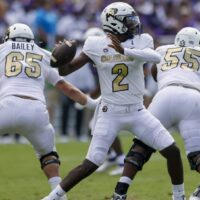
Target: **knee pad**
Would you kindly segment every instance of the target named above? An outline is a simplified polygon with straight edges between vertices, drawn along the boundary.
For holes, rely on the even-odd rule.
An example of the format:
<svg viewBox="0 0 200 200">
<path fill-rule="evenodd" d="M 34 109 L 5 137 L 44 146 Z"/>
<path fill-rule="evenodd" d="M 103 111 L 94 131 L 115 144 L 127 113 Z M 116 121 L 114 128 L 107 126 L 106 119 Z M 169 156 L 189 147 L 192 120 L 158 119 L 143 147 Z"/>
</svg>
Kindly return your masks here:
<svg viewBox="0 0 200 200">
<path fill-rule="evenodd" d="M 149 160 L 151 156 L 155 151 L 154 149 L 148 146 L 141 141 L 137 139 L 134 139 L 133 141 L 134 143 L 130 149 L 124 161 L 131 164 L 137 168 L 138 170 L 142 170 L 143 165 Z"/>
<path fill-rule="evenodd" d="M 97 151 L 93 154 L 93 158 L 92 161 L 95 161 L 93 162 L 99 166 L 102 164 L 103 164 L 104 161 L 106 156 L 106 153 L 103 152 L 98 150 L 99 151 Z"/>
<path fill-rule="evenodd" d="M 57 153 L 58 152 L 51 151 L 53 152 L 47 153 L 49 154 L 43 155 L 40 159 L 41 167 L 42 169 L 46 166 L 50 164 L 54 164 L 52 163 L 59 164 L 60 166 L 60 162 L 59 157 Z"/>
<path fill-rule="evenodd" d="M 200 166 L 200 151 L 196 151 L 198 152 L 193 152 L 189 153 L 187 157 L 190 165 L 191 170 L 195 170 L 198 171 L 198 167 Z"/>
<path fill-rule="evenodd" d="M 96 147 L 91 150 L 91 148 L 86 157 L 86 159 L 88 159 L 89 160 L 98 166 L 100 166 L 105 160 L 108 150 L 105 148 L 99 146 L 97 147 L 96 145 Z"/>
</svg>

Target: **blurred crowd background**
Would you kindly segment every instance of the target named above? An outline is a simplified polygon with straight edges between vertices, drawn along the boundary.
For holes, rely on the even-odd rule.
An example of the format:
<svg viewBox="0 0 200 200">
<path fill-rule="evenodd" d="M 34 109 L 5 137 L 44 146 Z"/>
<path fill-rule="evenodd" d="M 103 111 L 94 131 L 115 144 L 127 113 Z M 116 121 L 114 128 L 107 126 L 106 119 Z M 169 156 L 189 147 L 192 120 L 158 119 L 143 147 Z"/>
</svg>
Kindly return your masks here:
<svg viewBox="0 0 200 200">
<path fill-rule="evenodd" d="M 38 40 L 47 41 L 49 49 L 53 47 L 56 38 L 62 37 L 71 38 L 75 33 L 78 38 L 90 27 L 96 26 L 100 26 L 100 14 L 104 7 L 109 4 L 117 1 L 109 0 L 0 0 L 0 35 L 3 35 L 7 26 L 16 22 L 24 22 L 32 27 L 36 35 Z M 178 31 L 181 27 L 190 26 L 200 27 L 200 0 L 125 0 L 122 2 L 126 2 L 132 5 L 138 13 L 142 22 L 144 31 L 151 33 L 158 42 L 167 42 L 169 36 L 170 37 Z"/>
<path fill-rule="evenodd" d="M 109 0 L 0 0 L 0 37 L 2 42 L 5 31 L 11 24 L 19 22 L 25 23 L 31 27 L 35 35 L 37 42 L 43 47 L 50 50 L 54 47 L 55 43 L 64 38 L 69 39 L 75 39 L 79 42 L 80 50 L 84 40 L 84 33 L 91 27 L 101 27 L 100 19 L 100 15 L 104 7 L 111 3 L 117 1 Z M 137 12 L 140 18 L 144 32 L 150 33 L 153 37 L 155 41 L 155 46 L 173 42 L 174 36 L 182 27 L 191 26 L 200 29 L 200 0 L 123 0 L 133 6 Z M 72 137 L 82 141 L 87 141 L 89 133 L 89 129 L 88 124 L 94 111 L 82 110 L 75 108 L 73 102 L 60 94 L 51 86 L 47 84 L 45 91 L 51 121 L 55 128 L 61 142 L 67 142 Z M 88 65 L 84 70 L 80 70 L 65 78 L 86 93 L 92 93 L 98 86 L 98 79 L 94 70 Z M 147 96 L 152 97 L 156 90 L 156 86 L 149 74 L 149 66 L 144 67 L 146 78 Z M 4 143 L 4 138 L 6 144 L 8 137 L 2 137 L 0 142 Z"/>
</svg>

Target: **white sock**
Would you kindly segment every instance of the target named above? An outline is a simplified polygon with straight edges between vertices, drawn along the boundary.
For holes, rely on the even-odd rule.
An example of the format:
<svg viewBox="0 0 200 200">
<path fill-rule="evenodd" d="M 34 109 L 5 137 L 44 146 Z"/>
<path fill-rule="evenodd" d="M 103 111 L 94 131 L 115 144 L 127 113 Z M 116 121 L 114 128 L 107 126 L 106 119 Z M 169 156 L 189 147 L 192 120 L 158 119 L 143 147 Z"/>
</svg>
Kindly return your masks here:
<svg viewBox="0 0 200 200">
<path fill-rule="evenodd" d="M 48 181 L 51 188 L 52 191 L 59 183 L 60 183 L 62 179 L 59 177 L 53 177 L 48 180 Z"/>
<path fill-rule="evenodd" d="M 184 184 L 179 184 L 181 185 L 172 185 L 173 195 L 176 197 L 180 197 L 184 195 L 185 195 Z"/>
<path fill-rule="evenodd" d="M 57 185 L 55 189 L 52 190 L 48 196 L 49 198 L 54 200 L 58 200 L 63 196 L 65 195 L 65 191 L 62 189 L 60 185 Z"/>
<path fill-rule="evenodd" d="M 131 185 L 132 181 L 129 177 L 124 176 L 120 177 L 120 178 L 118 182 L 127 183 L 125 184 Z"/>
</svg>

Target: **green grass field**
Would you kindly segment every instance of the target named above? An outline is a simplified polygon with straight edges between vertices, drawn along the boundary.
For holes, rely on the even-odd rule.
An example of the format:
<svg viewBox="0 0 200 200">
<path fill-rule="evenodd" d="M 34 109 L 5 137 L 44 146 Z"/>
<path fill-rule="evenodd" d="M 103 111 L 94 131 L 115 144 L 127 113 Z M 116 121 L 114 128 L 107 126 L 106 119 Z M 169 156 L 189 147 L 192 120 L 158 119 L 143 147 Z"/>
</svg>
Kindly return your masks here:
<svg viewBox="0 0 200 200">
<path fill-rule="evenodd" d="M 48 193 L 50 189 L 45 176 L 40 169 L 39 164 L 30 145 L 10 144 L 12 145 L 0 145 L 0 155 L 1 160 L 0 169 L 0 200 L 39 200 Z M 171 187 L 165 164 L 165 159 L 161 157 L 158 153 L 153 155 L 150 161 L 138 175 L 130 188 L 128 195 L 128 200 L 171 200 Z M 111 177 L 106 172 L 100 174 L 96 173 L 92 175 L 78 185 L 68 193 L 69 200 L 109 200 L 119 176 Z M 79 143 L 74 141 L 66 144 L 57 144 L 57 148 L 61 158 L 62 163 L 61 168 L 61 173 L 62 177 L 71 169 L 82 161 L 87 151 L 88 143 Z M 199 176 L 196 172 L 190 170 L 185 154 L 182 141 L 178 135 L 175 135 L 176 140 L 182 151 L 182 156 L 184 163 L 186 196 L 189 197 L 190 194 L 198 184 Z M 131 139 L 132 137 L 129 133 L 124 135 L 120 135 L 123 143 L 124 150 L 127 151 L 131 144 Z"/>
</svg>

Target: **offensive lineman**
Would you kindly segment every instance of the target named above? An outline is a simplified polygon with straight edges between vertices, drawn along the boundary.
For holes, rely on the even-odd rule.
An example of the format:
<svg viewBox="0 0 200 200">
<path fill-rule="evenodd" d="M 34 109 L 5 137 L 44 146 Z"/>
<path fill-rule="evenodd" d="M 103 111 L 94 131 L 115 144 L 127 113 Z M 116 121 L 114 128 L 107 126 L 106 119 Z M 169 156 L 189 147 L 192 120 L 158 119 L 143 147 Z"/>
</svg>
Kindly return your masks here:
<svg viewBox="0 0 200 200">
<path fill-rule="evenodd" d="M 190 164 L 191 170 L 195 170 L 200 173 L 200 100 L 200 33 L 197 29 L 190 27 L 185 27 L 178 32 L 173 45 L 166 45 L 157 48 L 157 52 L 162 56 L 161 62 L 152 68 L 152 74 L 158 83 L 159 92 L 155 96 L 148 109 L 155 117 L 159 119 L 164 126 L 168 129 L 174 125 L 179 129 L 180 134 L 184 141 L 187 156 Z M 191 200 L 200 200 L 200 188 L 199 186 L 189 199 Z"/>
<path fill-rule="evenodd" d="M 191 169 L 200 172 L 200 106 L 200 73 L 199 69 L 200 65 L 200 33 L 197 29 L 190 27 L 185 27 L 177 33 L 174 44 L 170 45 L 165 45 L 157 48 L 157 52 L 161 55 L 161 62 L 152 67 L 152 74 L 154 78 L 158 83 L 159 92 L 158 91 L 148 109 L 167 129 L 173 126 L 177 126 L 184 141 L 187 155 L 190 163 Z M 125 163 L 124 171 L 121 177 L 134 177 L 137 172 L 134 168 L 127 163 Z M 127 186 L 119 182 L 116 184 L 115 193 L 126 194 L 127 192 Z M 191 200 L 200 200 L 200 189 L 199 186 L 189 199 Z"/>
<path fill-rule="evenodd" d="M 133 153 L 129 151 L 129 156 L 125 161 L 139 168 L 142 167 L 140 160 L 144 158 L 147 160 L 150 155 L 149 148 L 153 153 L 154 149 L 158 149 L 163 156 L 167 159 L 167 165 L 173 185 L 178 185 L 182 187 L 181 196 L 184 196 L 183 179 L 183 174 L 182 163 L 179 150 L 176 146 L 173 138 L 155 117 L 146 110 L 143 105 L 144 79 L 143 68 L 143 64 L 147 62 L 159 63 L 160 59 L 160 55 L 153 50 L 153 40 L 151 36 L 147 34 L 140 34 L 140 21 L 134 9 L 128 4 L 121 2 L 109 4 L 104 10 L 101 15 L 101 19 L 104 31 L 111 34 L 103 37 L 89 37 L 84 44 L 83 51 L 79 56 L 69 63 L 64 66 L 59 66 L 59 71 L 60 75 L 66 75 L 74 71 L 89 62 L 93 62 L 97 69 L 100 82 L 102 100 L 96 109 L 94 122 L 92 130 L 93 135 L 86 158 L 83 163 L 73 169 L 69 173 L 55 189 L 46 197 L 42 200 L 57 200 L 82 180 L 94 172 L 104 161 L 109 148 L 117 135 L 122 130 L 127 130 L 132 132 L 144 142 L 143 146 L 151 145 L 151 148 L 146 147 L 145 151 L 138 153 L 138 160 L 132 160 Z M 113 199 L 117 200 L 126 199 L 126 197 L 119 194 L 114 194 Z M 118 45 L 122 44 L 124 51 L 115 52 L 116 46 L 116 39 Z M 126 184 L 130 184 L 131 180 L 129 177 L 120 181 Z M 175 196 L 176 191 L 173 191 L 174 196 L 174 200 L 180 200 L 179 196 Z M 135 144 L 139 146 L 142 142 Z"/>
<path fill-rule="evenodd" d="M 43 92 L 45 83 L 46 81 L 53 85 L 69 97 L 83 105 L 91 106 L 95 106 L 95 101 L 88 97 L 79 90 L 70 84 L 64 81 L 62 77 L 59 76 L 58 72 L 50 67 L 50 63 L 51 53 L 39 47 L 34 41 L 34 36 L 32 30 L 27 25 L 20 23 L 16 23 L 8 28 L 4 39 L 4 43 L 0 45 L 0 95 L 0 108 L 1 112 L 0 119 L 0 134 L 9 133 L 18 133 L 27 138 L 33 147 L 41 164 L 42 169 L 47 178 L 52 189 L 54 188 L 60 183 L 61 179 L 59 176 L 59 169 L 60 161 L 54 143 L 54 130 L 49 121 L 49 117 Z M 62 200 L 67 199 L 63 195 Z"/>
</svg>

